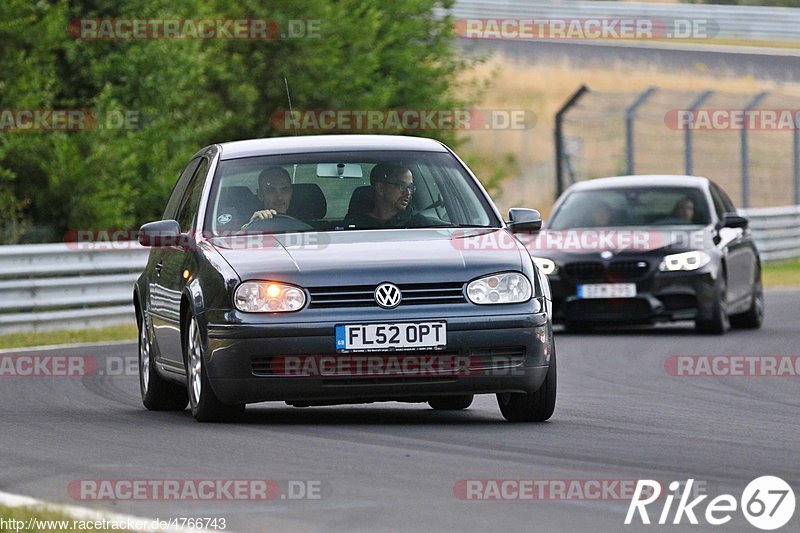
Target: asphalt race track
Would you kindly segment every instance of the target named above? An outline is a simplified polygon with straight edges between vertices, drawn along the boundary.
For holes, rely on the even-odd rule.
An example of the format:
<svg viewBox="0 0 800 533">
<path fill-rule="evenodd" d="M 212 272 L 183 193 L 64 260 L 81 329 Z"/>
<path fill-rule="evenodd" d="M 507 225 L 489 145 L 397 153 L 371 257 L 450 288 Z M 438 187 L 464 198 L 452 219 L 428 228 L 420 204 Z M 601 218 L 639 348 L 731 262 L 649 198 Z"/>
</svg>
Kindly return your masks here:
<svg viewBox="0 0 800 533">
<path fill-rule="evenodd" d="M 149 518 L 193 517 L 225 517 L 230 531 L 559 531 L 709 531 L 709 525 L 693 526 L 623 526 L 629 499 L 573 499 L 566 501 L 466 501 L 453 495 L 459 479 L 616 480 L 701 480 L 711 497 L 728 492 L 737 498 L 750 480 L 765 475 L 779 476 L 800 490 L 800 428 L 797 415 L 800 404 L 800 377 L 672 377 L 663 366 L 669 355 L 800 355 L 800 290 L 781 290 L 767 293 L 767 321 L 760 332 L 734 331 L 723 337 L 695 335 L 689 324 L 588 334 L 558 333 L 559 395 L 555 416 L 549 423 L 514 425 L 502 420 L 494 396 L 479 396 L 469 410 L 455 413 L 435 412 L 423 404 L 383 404 L 299 409 L 276 403 L 249 407 L 244 422 L 230 425 L 198 425 L 188 413 L 150 413 L 141 406 L 136 375 L 70 377 L 0 377 L 0 491 Z M 252 501 L 89 501 L 73 499 L 67 491 L 71 480 L 255 479 L 319 481 L 321 499 Z M 58 350 L 49 354 L 89 356 L 103 358 L 136 358 L 134 343 Z M 756 531 L 738 511 L 731 522 L 714 531 Z M 799 510 L 783 531 L 798 531 Z M 660 503 L 649 514 L 655 522 L 662 508 Z"/>
<path fill-rule="evenodd" d="M 564 60 L 578 67 L 612 67 L 621 65 L 636 67 L 656 66 L 673 71 L 681 72 L 753 78 L 778 82 L 790 82 L 800 80 L 800 72 L 797 68 L 799 52 L 789 49 L 774 49 L 751 47 L 733 47 L 714 45 L 693 45 L 684 46 L 659 43 L 631 44 L 619 41 L 603 42 L 538 41 L 506 40 L 473 40 L 461 39 L 462 48 L 480 53 L 500 53 L 523 63 L 542 63 L 547 64 Z"/>
</svg>

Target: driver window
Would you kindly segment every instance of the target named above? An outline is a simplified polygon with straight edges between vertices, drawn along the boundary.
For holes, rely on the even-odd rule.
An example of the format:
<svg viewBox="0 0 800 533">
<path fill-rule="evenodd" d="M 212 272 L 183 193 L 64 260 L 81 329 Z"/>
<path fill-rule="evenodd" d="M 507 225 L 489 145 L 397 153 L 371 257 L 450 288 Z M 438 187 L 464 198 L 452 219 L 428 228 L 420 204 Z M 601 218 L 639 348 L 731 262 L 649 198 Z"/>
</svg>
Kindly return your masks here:
<svg viewBox="0 0 800 533">
<path fill-rule="evenodd" d="M 208 160 L 203 158 L 189 185 L 176 219 L 178 221 L 181 231 L 185 232 L 193 228 L 193 224 L 195 215 L 200 202 L 205 176 L 208 170 Z"/>
</svg>

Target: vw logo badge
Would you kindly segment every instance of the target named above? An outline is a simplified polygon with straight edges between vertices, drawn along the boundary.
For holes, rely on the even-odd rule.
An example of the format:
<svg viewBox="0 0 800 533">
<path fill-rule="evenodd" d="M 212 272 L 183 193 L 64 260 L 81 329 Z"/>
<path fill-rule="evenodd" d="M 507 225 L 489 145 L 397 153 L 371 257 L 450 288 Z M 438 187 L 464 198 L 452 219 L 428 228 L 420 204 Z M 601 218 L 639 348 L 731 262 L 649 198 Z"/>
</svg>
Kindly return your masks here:
<svg viewBox="0 0 800 533">
<path fill-rule="evenodd" d="M 613 253 L 610 251 L 606 251 L 608 250 L 601 252 L 600 256 L 602 257 L 600 258 L 607 260 L 612 258 L 613 257 Z"/>
<path fill-rule="evenodd" d="M 400 304 L 402 297 L 400 289 L 395 285 L 391 283 L 382 283 L 375 289 L 374 296 L 376 303 L 381 307 L 387 309 L 395 308 Z"/>
</svg>

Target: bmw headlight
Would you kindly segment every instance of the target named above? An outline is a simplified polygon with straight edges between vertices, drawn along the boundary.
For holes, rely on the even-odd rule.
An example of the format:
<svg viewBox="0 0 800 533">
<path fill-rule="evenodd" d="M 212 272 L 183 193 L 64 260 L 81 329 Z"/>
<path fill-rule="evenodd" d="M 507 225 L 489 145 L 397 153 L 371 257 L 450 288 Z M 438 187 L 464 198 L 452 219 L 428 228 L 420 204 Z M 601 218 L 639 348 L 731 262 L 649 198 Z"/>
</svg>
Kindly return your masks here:
<svg viewBox="0 0 800 533">
<path fill-rule="evenodd" d="M 700 251 L 691 251 L 676 254 L 672 254 L 665 256 L 659 266 L 659 271 L 692 271 L 701 268 L 709 263 L 711 258 L 706 252 Z"/>
<path fill-rule="evenodd" d="M 490 304 L 521 303 L 530 299 L 532 292 L 531 284 L 527 277 L 520 273 L 511 272 L 496 274 L 477 279 L 469 283 L 467 287 L 467 296 L 471 302 L 479 305 Z"/>
<path fill-rule="evenodd" d="M 241 284 L 235 291 L 234 300 L 237 309 L 246 312 L 290 312 L 302 309 L 306 302 L 306 296 L 303 290 L 295 286 L 281 283 L 266 281 L 249 281 Z"/>
<path fill-rule="evenodd" d="M 551 260 L 546 258 L 536 257 L 532 257 L 533 261 L 540 270 L 546 275 L 551 275 L 557 272 L 558 268 L 555 262 Z"/>
</svg>

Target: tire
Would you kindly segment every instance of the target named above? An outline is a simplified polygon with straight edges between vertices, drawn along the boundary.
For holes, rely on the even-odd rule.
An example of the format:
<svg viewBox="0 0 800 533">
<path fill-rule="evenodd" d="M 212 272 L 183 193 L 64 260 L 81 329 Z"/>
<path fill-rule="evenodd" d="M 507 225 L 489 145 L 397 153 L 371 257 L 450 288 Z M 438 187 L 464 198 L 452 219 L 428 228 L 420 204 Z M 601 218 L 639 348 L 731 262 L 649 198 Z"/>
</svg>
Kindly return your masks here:
<svg viewBox="0 0 800 533">
<path fill-rule="evenodd" d="M 695 324 L 696 330 L 700 333 L 706 334 L 723 335 L 730 327 L 730 320 L 728 315 L 726 301 L 727 285 L 723 273 L 720 277 L 715 287 L 711 318 L 696 320 Z"/>
<path fill-rule="evenodd" d="M 762 278 L 759 272 L 753 288 L 753 295 L 751 305 L 749 309 L 743 313 L 730 316 L 730 323 L 731 327 L 739 329 L 758 329 L 762 326 L 764 315 L 764 298 Z"/>
<path fill-rule="evenodd" d="M 199 422 L 224 422 L 238 419 L 244 412 L 245 408 L 244 404 L 233 405 L 225 404 L 218 399 L 211 388 L 206 371 L 206 366 L 203 354 L 203 345 L 197 320 L 194 316 L 190 316 L 187 325 L 183 344 L 189 402 L 193 417 Z"/>
<path fill-rule="evenodd" d="M 557 391 L 557 370 L 555 349 L 553 349 L 549 368 L 545 380 L 537 391 L 530 393 L 501 393 L 497 394 L 498 405 L 504 418 L 511 422 L 544 422 L 552 416 L 555 407 Z"/>
<path fill-rule="evenodd" d="M 428 401 L 429 405 L 435 410 L 461 410 L 466 409 L 473 403 L 474 395 L 470 394 L 466 394 L 468 395 L 445 396 L 434 398 Z"/>
<path fill-rule="evenodd" d="M 189 401 L 187 391 L 184 387 L 166 380 L 157 373 L 152 355 L 152 345 L 150 337 L 150 329 L 145 319 L 139 315 L 139 341 L 138 345 L 139 369 L 139 378 L 140 390 L 143 404 L 148 410 L 159 411 L 181 411 L 185 410 Z"/>
</svg>

